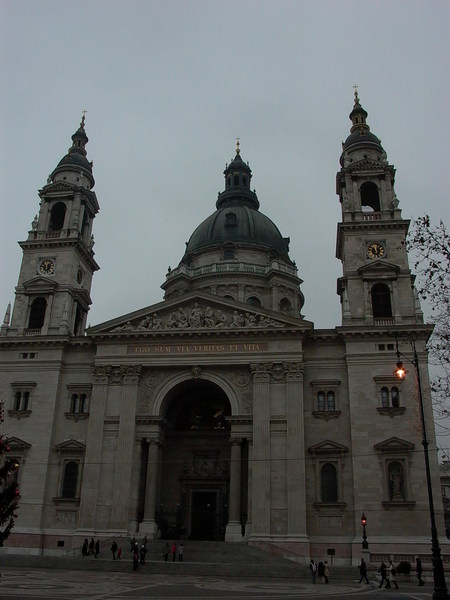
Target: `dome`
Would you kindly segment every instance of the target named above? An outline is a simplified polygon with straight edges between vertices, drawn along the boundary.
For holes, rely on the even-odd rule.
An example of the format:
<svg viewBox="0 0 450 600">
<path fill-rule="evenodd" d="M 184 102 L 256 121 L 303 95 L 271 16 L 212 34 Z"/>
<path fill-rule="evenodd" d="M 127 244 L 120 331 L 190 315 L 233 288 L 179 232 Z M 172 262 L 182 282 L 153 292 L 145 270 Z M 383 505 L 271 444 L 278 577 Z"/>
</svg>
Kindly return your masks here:
<svg viewBox="0 0 450 600">
<path fill-rule="evenodd" d="M 63 173 L 67 171 L 79 173 L 82 172 L 86 176 L 89 181 L 91 189 L 95 183 L 92 172 L 92 163 L 87 158 L 87 153 L 85 147 L 88 142 L 88 139 L 84 127 L 85 118 L 83 114 L 82 120 L 78 129 L 72 136 L 72 147 L 69 149 L 67 154 L 61 159 L 51 175 L 51 179 L 54 180 L 55 176 Z"/>
<path fill-rule="evenodd" d="M 288 239 L 284 239 L 275 224 L 266 216 L 257 210 L 239 203 L 220 208 L 199 225 L 191 236 L 186 248 L 186 254 L 191 254 L 217 245 L 222 246 L 227 242 L 240 244 L 253 245 L 273 251 L 291 263 L 288 253 Z"/>
<path fill-rule="evenodd" d="M 372 133 L 368 130 L 362 130 L 355 131 L 349 135 L 343 145 L 343 150 L 347 150 L 356 145 L 376 145 L 378 149 L 382 150 L 381 141 Z"/>
</svg>

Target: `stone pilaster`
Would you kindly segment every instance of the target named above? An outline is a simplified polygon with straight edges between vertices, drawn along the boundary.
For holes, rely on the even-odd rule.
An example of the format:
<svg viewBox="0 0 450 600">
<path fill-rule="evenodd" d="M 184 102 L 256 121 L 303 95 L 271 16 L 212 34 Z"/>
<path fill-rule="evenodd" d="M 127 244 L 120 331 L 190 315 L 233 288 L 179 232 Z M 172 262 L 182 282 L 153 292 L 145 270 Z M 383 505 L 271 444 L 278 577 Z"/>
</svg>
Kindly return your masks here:
<svg viewBox="0 0 450 600">
<path fill-rule="evenodd" d="M 139 385 L 142 369 L 140 365 L 121 366 L 122 384 L 121 395 L 120 418 L 114 475 L 113 498 L 111 517 L 111 529 L 118 531 L 128 531 L 128 513 L 129 497 L 133 459 L 136 408 L 137 404 Z"/>
<path fill-rule="evenodd" d="M 226 530 L 226 541 L 243 541 L 242 532 L 242 528 L 240 520 L 241 498 L 241 444 L 242 440 L 239 438 L 230 438 L 231 448 L 230 481 L 229 510 L 229 521 Z"/>
<path fill-rule="evenodd" d="M 157 538 L 157 524 L 155 520 L 156 498 L 159 469 L 159 455 L 160 441 L 156 438 L 148 438 L 147 440 L 149 445 L 148 450 L 146 481 L 145 495 L 144 518 L 139 528 L 139 532 L 146 535 L 151 539 Z"/>
<path fill-rule="evenodd" d="M 78 528 L 84 530 L 93 530 L 95 525 L 96 510 L 98 493 L 98 483 L 100 479 L 101 454 L 102 452 L 104 419 L 109 379 L 111 372 L 111 367 L 94 366 L 94 383 L 89 408 L 89 417 L 87 433 L 86 449 L 81 490 Z"/>
<path fill-rule="evenodd" d="M 247 520 L 245 528 L 245 538 L 248 538 L 252 531 L 252 506 L 253 472 L 253 440 L 248 438 L 248 475 L 247 514 Z"/>
<path fill-rule="evenodd" d="M 286 445 L 287 449 L 287 496 L 288 518 L 288 535 L 306 534 L 306 508 L 305 485 L 305 463 L 304 440 L 303 395 L 303 375 L 304 369 L 301 363 L 297 362 L 284 364 L 286 371 L 286 401 L 287 435 Z"/>
<path fill-rule="evenodd" d="M 259 363 L 251 365 L 253 377 L 253 446 L 252 477 L 253 481 L 252 490 L 252 536 L 270 536 L 270 481 L 271 475 L 270 466 L 270 378 L 271 364 Z"/>
</svg>

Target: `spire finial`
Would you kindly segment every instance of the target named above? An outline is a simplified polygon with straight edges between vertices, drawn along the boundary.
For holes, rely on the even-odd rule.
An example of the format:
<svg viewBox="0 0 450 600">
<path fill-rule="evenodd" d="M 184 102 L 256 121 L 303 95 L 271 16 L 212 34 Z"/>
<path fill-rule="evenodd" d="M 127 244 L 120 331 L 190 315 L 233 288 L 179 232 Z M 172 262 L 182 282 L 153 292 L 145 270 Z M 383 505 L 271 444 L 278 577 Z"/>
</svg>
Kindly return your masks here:
<svg viewBox="0 0 450 600">
<path fill-rule="evenodd" d="M 239 155 L 240 153 L 240 139 L 238 136 L 236 139 L 236 154 Z"/>
<path fill-rule="evenodd" d="M 80 125 L 81 128 L 84 129 L 85 119 L 85 118 L 87 111 L 86 109 L 83 109 L 82 113 L 82 117 Z"/>
<path fill-rule="evenodd" d="M 353 89 L 354 87 L 354 98 L 355 104 L 359 104 L 359 100 L 357 88 L 359 87 L 358 85 L 354 84 Z"/>
</svg>

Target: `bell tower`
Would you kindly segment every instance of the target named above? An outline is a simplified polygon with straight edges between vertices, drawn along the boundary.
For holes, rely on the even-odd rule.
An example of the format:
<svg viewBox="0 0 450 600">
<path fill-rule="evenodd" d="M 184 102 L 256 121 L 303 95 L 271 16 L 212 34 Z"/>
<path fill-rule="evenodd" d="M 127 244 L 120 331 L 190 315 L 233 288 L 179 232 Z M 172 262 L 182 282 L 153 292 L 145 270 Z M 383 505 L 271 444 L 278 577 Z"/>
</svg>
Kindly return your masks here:
<svg viewBox="0 0 450 600">
<path fill-rule="evenodd" d="M 92 225 L 99 208 L 96 195 L 92 190 L 95 183 L 92 171 L 92 162 L 88 161 L 85 147 L 88 141 L 85 129 L 85 114 L 83 114 L 79 128 L 72 136 L 72 146 L 58 164 L 47 180 L 47 184 L 39 191 L 40 209 L 33 221 L 26 241 L 19 242 L 23 253 L 11 323 L 5 318 L 1 334 L 5 336 L 83 335 L 86 324 L 87 314 L 91 303 L 90 292 L 93 274 L 99 267 L 94 259 Z"/>
<path fill-rule="evenodd" d="M 405 241 L 410 221 L 402 219 L 394 188 L 395 170 L 388 162 L 386 153 L 379 140 L 371 131 L 366 121 L 368 114 L 361 105 L 355 85 L 354 105 L 349 117 L 352 122 L 350 133 L 343 145 L 340 159 L 341 169 L 337 174 L 336 189 L 341 204 L 342 219 L 337 228 L 336 256 L 342 261 L 343 275 L 338 281 L 337 292 L 341 299 L 343 325 L 390 325 L 423 323 L 423 317 L 414 287 L 414 280 L 409 267 Z"/>
</svg>

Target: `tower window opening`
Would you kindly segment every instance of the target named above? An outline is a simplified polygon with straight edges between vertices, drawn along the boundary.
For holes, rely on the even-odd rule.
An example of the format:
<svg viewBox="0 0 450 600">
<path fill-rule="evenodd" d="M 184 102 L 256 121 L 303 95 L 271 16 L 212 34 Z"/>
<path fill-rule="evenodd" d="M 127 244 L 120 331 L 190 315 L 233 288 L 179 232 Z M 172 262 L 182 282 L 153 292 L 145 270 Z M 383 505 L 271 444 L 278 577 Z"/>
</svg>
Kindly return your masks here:
<svg viewBox="0 0 450 600">
<path fill-rule="evenodd" d="M 33 300 L 31 306 L 29 320 L 28 329 L 40 329 L 43 327 L 47 305 L 47 300 L 43 297 L 38 297 Z"/>
<path fill-rule="evenodd" d="M 251 297 L 247 298 L 246 303 L 255 306 L 261 306 L 261 301 L 255 296 L 249 296 Z"/>
<path fill-rule="evenodd" d="M 66 206 L 63 202 L 58 202 L 52 207 L 51 211 L 49 229 L 51 231 L 58 231 L 62 229 L 64 225 L 65 216 L 66 210 Z"/>
<path fill-rule="evenodd" d="M 280 312 L 288 315 L 292 313 L 292 306 L 290 301 L 286 298 L 282 298 L 280 301 Z"/>
<path fill-rule="evenodd" d="M 238 175 L 234 175 L 233 180 L 233 184 L 234 186 L 238 186 L 239 184 L 239 177 Z"/>
<path fill-rule="evenodd" d="M 365 182 L 361 187 L 360 191 L 361 203 L 362 210 L 367 212 L 369 211 L 380 212 L 380 202 L 379 197 L 378 188 L 375 183 L 371 182 Z"/>
<path fill-rule="evenodd" d="M 372 286 L 371 292 L 372 304 L 373 318 L 379 318 L 392 317 L 392 312 L 390 295 L 390 291 L 388 286 L 382 283 L 378 283 Z"/>
</svg>

